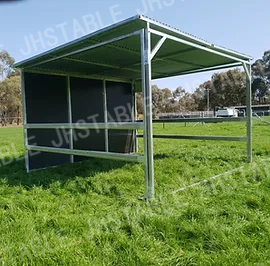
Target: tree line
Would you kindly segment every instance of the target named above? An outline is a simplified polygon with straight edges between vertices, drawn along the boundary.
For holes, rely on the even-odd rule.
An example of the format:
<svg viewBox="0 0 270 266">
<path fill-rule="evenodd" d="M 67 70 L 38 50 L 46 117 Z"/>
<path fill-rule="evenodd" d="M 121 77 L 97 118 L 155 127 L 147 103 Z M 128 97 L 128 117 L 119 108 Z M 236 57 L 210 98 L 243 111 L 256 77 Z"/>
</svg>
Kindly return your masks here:
<svg viewBox="0 0 270 266">
<path fill-rule="evenodd" d="M 21 92 L 20 85 L 20 72 L 12 67 L 15 61 L 10 55 L 7 51 L 0 51 L 0 114 L 1 122 L 2 126 L 6 126 L 8 123 L 12 123 L 16 122 L 18 125 L 20 122 L 20 118 L 22 115 Z"/>
<path fill-rule="evenodd" d="M 211 79 L 198 86 L 193 93 L 187 91 L 181 86 L 172 91 L 166 87 L 162 89 L 155 85 L 152 86 L 153 117 L 157 118 L 159 113 L 174 113 L 186 111 L 200 111 L 213 110 L 219 107 L 227 107 L 232 106 L 245 105 L 246 95 L 246 74 L 238 68 L 223 72 L 219 72 L 212 75 Z M 19 123 L 22 116 L 21 92 L 20 83 L 20 72 L 13 68 L 14 60 L 7 51 L 0 51 L 0 118 L 3 126 L 13 122 Z M 265 104 L 270 103 L 270 50 L 264 53 L 261 59 L 256 60 L 252 67 L 252 100 L 253 104 Z M 137 93 L 137 108 L 138 114 L 143 114 L 142 93 Z"/>
<path fill-rule="evenodd" d="M 175 113 L 187 111 L 201 111 L 214 110 L 223 107 L 237 106 L 246 105 L 246 76 L 245 72 L 240 70 L 240 67 L 223 72 L 219 72 L 212 75 L 211 79 L 198 86 L 193 93 L 186 91 L 183 87 L 179 87 L 172 91 L 167 88 L 161 89 L 156 86 L 157 85 L 152 86 L 153 117 L 157 118 L 159 113 Z M 262 58 L 255 61 L 255 62 L 252 66 L 252 104 L 266 104 L 270 103 L 270 50 L 265 52 Z M 138 114 L 143 114 L 142 98 L 142 94 L 138 92 L 137 97 Z"/>
</svg>

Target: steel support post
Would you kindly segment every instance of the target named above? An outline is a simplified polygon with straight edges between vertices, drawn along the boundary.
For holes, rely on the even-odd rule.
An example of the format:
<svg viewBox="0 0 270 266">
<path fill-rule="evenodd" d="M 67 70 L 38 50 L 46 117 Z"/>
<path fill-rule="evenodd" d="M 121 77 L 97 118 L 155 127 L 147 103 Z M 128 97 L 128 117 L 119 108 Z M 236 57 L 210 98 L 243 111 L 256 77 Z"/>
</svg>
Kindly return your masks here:
<svg viewBox="0 0 270 266">
<path fill-rule="evenodd" d="M 25 86 L 24 72 L 25 71 L 21 70 L 21 90 L 22 100 L 23 118 L 24 136 L 24 140 L 25 158 L 25 163 L 27 174 L 29 171 L 29 152 L 27 148 L 26 148 L 28 145 L 28 139 L 27 126 L 26 128 L 27 122 L 27 118 L 26 103 Z"/>
<path fill-rule="evenodd" d="M 103 102 L 104 118 L 104 123 L 108 123 L 108 118 L 107 103 L 107 99 L 106 84 L 106 80 L 103 80 Z M 109 152 L 109 140 L 108 129 L 105 129 L 105 151 L 108 152 Z"/>
<path fill-rule="evenodd" d="M 135 84 L 133 81 L 132 86 L 132 122 L 136 122 L 137 120 L 137 108 L 136 95 Z M 133 138 L 134 152 L 137 153 L 138 151 L 138 145 L 137 136 L 138 132 L 137 130 L 133 130 Z"/>
<path fill-rule="evenodd" d="M 153 148 L 152 125 L 152 100 L 151 77 L 151 38 L 149 28 L 149 24 L 146 29 L 142 30 L 141 37 L 141 44 L 142 66 L 142 89 L 143 93 L 144 125 L 144 146 L 145 168 L 145 200 L 149 201 L 154 199 L 154 167 Z"/>
<path fill-rule="evenodd" d="M 70 125 L 73 123 L 72 114 L 72 102 L 71 98 L 70 83 L 70 76 L 67 76 L 67 88 L 68 104 L 68 121 Z M 72 151 L 73 149 L 73 129 L 69 129 L 69 146 Z M 73 163 L 74 163 L 74 155 L 70 155 L 70 162 Z"/>
<path fill-rule="evenodd" d="M 243 64 L 246 74 L 246 103 L 247 113 L 246 111 L 247 118 L 246 122 L 247 132 L 247 156 L 248 162 L 252 163 L 252 106 L 251 87 L 252 83 L 251 76 L 251 65 L 249 64 Z"/>
</svg>

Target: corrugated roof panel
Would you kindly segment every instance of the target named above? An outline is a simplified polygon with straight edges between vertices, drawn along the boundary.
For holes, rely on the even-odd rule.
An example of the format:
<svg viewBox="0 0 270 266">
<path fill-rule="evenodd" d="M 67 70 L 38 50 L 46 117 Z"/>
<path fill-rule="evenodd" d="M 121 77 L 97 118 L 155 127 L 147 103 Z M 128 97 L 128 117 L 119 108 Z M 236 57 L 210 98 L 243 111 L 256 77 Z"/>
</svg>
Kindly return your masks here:
<svg viewBox="0 0 270 266">
<path fill-rule="evenodd" d="M 176 60 L 189 62 L 194 64 L 195 65 L 202 65 L 200 66 L 206 67 L 214 65 L 218 65 L 218 64 L 222 65 L 235 62 L 234 60 L 222 57 L 223 56 L 216 55 L 209 52 L 198 50 L 194 50 L 194 51 L 180 55 L 173 56 L 169 57 L 169 59 L 172 58 Z M 206 64 L 207 61 L 207 66 Z"/>
<path fill-rule="evenodd" d="M 181 56 L 183 54 L 187 54 L 189 55 L 192 51 L 197 50 L 197 49 L 184 44 L 178 43 L 174 41 L 170 40 L 166 40 L 162 47 L 159 50 L 156 55 L 156 57 L 160 57 L 161 58 L 170 56 L 173 57 L 177 55 Z"/>
<path fill-rule="evenodd" d="M 221 51 L 238 57 L 245 60 L 251 60 L 254 58 L 250 56 L 243 53 L 238 52 L 232 49 L 229 49 L 224 47 L 205 40 L 192 34 L 183 31 L 175 27 L 173 27 L 167 24 L 154 19 L 148 17 L 144 15 L 140 18 L 150 23 L 151 24 L 153 29 L 161 30 L 162 32 L 170 34 L 177 37 L 181 36 L 181 38 L 186 40 L 190 40 L 196 43 L 208 46 L 214 50 L 219 51 Z"/>
<path fill-rule="evenodd" d="M 150 28 L 155 29 L 162 33 L 179 38 L 190 42 L 190 44 L 185 44 L 172 40 L 167 39 L 154 58 L 152 62 L 153 68 L 153 77 L 165 77 L 173 75 L 177 72 L 207 68 L 213 66 L 237 62 L 238 59 L 249 61 L 251 57 L 220 47 L 218 47 L 189 34 L 185 33 L 161 23 L 143 16 L 136 16 L 83 37 L 35 57 L 17 64 L 18 67 L 29 69 L 35 68 L 61 72 L 77 72 L 110 76 L 123 77 L 127 79 L 140 79 L 141 51 L 140 35 L 134 35 L 124 39 L 90 50 L 88 50 L 89 47 L 111 39 L 137 31 L 146 27 L 147 23 L 150 23 Z M 153 49 L 162 37 L 152 34 L 151 37 L 151 45 Z M 205 47 L 213 51 L 223 52 L 220 56 L 210 52 L 204 51 Z M 235 59 L 229 59 L 225 56 L 235 56 Z M 192 47 L 192 44 L 203 47 Z M 84 51 L 76 52 L 81 49 Z"/>
<path fill-rule="evenodd" d="M 102 62 L 114 65 L 124 65 L 133 64 L 139 61 L 140 63 L 140 45 L 138 49 L 139 40 L 137 36 L 133 36 L 128 39 L 121 41 L 105 46 L 74 55 L 72 57 L 91 61 Z"/>
<path fill-rule="evenodd" d="M 187 70 L 194 68 L 194 66 L 190 66 L 190 65 L 184 63 L 180 64 L 176 62 L 170 61 L 172 62 L 168 62 L 163 60 L 154 60 L 152 64 L 152 71 L 156 73 L 162 73 L 166 75 L 166 76 L 169 75 L 170 72 L 180 71 L 182 70 L 189 69 Z"/>
</svg>

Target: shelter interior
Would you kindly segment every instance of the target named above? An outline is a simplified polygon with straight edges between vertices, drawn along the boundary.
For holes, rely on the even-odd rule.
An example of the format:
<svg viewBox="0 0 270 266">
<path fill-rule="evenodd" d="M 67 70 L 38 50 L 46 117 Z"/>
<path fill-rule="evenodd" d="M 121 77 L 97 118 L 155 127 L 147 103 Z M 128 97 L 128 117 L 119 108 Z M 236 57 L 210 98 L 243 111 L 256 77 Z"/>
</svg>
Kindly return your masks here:
<svg viewBox="0 0 270 266">
<path fill-rule="evenodd" d="M 22 76 L 22 88 L 24 112 L 24 122 L 26 161 L 27 171 L 81 160 L 87 157 L 95 157 L 145 163 L 145 198 L 151 200 L 154 196 L 154 174 L 153 137 L 157 137 L 152 133 L 152 103 L 151 80 L 215 70 L 231 67 L 243 66 L 247 75 L 247 118 L 240 118 L 247 121 L 247 135 L 242 137 L 208 137 L 209 140 L 247 141 L 247 152 L 248 160 L 252 161 L 251 92 L 250 63 L 251 57 L 213 44 L 141 15 L 137 15 L 39 55 L 18 63 L 16 67 L 21 68 Z M 135 93 L 143 91 L 144 121 L 136 121 L 136 108 Z M 144 154 L 136 154 L 136 133 L 138 129 L 143 130 L 144 148 Z M 204 118 L 204 121 L 215 122 L 217 120 Z M 39 151 L 38 155 L 32 156 L 33 152 Z M 168 122 L 180 122 L 172 120 Z"/>
</svg>

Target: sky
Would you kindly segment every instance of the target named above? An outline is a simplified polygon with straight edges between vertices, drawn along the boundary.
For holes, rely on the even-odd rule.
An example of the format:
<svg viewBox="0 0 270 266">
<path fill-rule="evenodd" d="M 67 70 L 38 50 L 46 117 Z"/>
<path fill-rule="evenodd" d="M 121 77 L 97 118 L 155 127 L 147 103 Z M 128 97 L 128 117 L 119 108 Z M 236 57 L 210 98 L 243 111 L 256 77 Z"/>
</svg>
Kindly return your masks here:
<svg viewBox="0 0 270 266">
<path fill-rule="evenodd" d="M 270 0 L 259 0 L 255 1 L 245 0 L 127 0 L 36 0 L 6 1 L 0 0 L 0 50 L 6 50 L 14 57 L 17 62 L 35 55 L 109 25 L 140 13 L 197 36 L 212 43 L 250 55 L 256 59 L 261 58 L 264 52 L 270 49 L 269 15 L 270 5 Z M 161 88 L 168 88 L 173 90 L 180 86 L 191 92 L 202 83 L 211 78 L 212 72 L 152 81 Z"/>
</svg>

